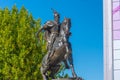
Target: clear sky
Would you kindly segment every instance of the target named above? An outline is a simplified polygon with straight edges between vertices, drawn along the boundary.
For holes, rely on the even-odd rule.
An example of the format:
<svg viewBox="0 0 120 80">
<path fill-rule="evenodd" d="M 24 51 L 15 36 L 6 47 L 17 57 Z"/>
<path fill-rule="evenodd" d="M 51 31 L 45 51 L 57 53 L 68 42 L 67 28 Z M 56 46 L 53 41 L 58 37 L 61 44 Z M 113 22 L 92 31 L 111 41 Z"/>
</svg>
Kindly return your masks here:
<svg viewBox="0 0 120 80">
<path fill-rule="evenodd" d="M 71 18 L 72 20 L 72 27 L 71 29 L 72 35 L 70 39 L 70 41 L 72 44 L 73 53 L 74 63 L 75 69 L 78 75 L 82 77 L 86 80 L 103 80 L 103 20 L 102 4 L 102 0 L 0 0 L 0 7 L 2 8 L 7 7 L 11 9 L 11 7 L 15 4 L 20 9 L 23 4 L 28 10 L 28 11 L 32 13 L 35 19 L 40 18 L 42 19 L 42 23 L 43 25 L 45 21 L 49 20 L 53 20 L 53 14 L 51 10 L 51 8 L 53 8 L 57 10 L 61 15 L 61 22 L 65 16 Z M 70 71 L 66 71 L 70 73 L 68 74 L 71 74 Z"/>
</svg>

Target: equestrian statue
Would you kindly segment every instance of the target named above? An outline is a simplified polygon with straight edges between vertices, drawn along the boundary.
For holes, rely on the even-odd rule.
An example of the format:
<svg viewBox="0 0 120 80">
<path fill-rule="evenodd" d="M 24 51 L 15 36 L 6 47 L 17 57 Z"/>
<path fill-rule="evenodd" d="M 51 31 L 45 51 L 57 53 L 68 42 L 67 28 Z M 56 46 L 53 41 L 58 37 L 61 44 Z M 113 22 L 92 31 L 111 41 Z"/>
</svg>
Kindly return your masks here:
<svg viewBox="0 0 120 80">
<path fill-rule="evenodd" d="M 60 14 L 56 11 L 52 9 L 53 11 L 54 16 L 54 20 L 53 21 L 51 20 L 46 22 L 38 31 L 36 35 L 39 40 L 39 33 L 42 31 L 44 31 L 44 37 L 47 43 L 47 53 L 43 58 L 41 68 L 41 72 L 44 80 L 49 80 L 49 78 L 55 79 L 55 74 L 59 71 L 62 61 L 65 65 L 66 70 L 67 69 L 71 69 L 72 73 L 74 79 L 71 80 L 82 80 L 76 75 L 73 64 L 72 51 L 71 43 L 69 42 L 69 38 L 71 34 L 70 30 L 71 26 L 71 19 L 69 18 L 64 18 L 63 22 L 61 24 L 60 21 Z M 50 74 L 47 73 L 50 72 Z"/>
</svg>

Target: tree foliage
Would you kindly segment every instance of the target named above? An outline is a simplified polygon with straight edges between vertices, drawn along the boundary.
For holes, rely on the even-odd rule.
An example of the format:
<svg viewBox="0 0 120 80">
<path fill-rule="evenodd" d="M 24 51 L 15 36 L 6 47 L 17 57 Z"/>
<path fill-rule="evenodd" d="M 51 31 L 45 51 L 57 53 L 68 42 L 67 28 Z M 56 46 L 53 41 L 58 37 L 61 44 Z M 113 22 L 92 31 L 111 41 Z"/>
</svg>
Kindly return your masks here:
<svg viewBox="0 0 120 80">
<path fill-rule="evenodd" d="M 35 35 L 37 31 L 40 27 L 40 19 L 37 20 L 33 19 L 33 18 L 32 14 L 28 13 L 28 12 L 23 6 L 20 10 L 20 11 L 15 7 L 17 6 L 13 6 L 13 7 L 10 11 L 8 8 L 0 9 L 0 80 L 42 80 L 42 77 L 40 71 L 41 62 L 42 58 L 45 55 L 42 53 L 46 53 L 45 44 L 44 40 L 42 38 L 42 32 L 40 35 L 40 41 L 39 46 Z"/>
</svg>

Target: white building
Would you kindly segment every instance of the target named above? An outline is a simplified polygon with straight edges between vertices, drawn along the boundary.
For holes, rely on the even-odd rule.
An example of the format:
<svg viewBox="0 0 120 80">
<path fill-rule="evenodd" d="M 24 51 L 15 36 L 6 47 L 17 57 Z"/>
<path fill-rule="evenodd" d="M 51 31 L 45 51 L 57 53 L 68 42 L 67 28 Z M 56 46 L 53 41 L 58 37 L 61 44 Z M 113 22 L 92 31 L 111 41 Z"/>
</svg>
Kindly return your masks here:
<svg viewBox="0 0 120 80">
<path fill-rule="evenodd" d="M 103 0 L 104 2 L 104 80 L 120 80 L 120 0 Z"/>
</svg>

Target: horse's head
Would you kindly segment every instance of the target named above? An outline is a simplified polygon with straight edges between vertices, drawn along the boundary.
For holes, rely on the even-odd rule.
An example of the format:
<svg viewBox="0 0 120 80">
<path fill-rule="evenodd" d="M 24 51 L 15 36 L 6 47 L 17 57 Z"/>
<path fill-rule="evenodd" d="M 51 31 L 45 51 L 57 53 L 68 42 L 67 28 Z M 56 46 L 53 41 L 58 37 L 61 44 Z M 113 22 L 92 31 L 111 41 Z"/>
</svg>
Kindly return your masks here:
<svg viewBox="0 0 120 80">
<path fill-rule="evenodd" d="M 64 26 L 62 26 L 64 31 L 66 35 L 70 35 L 71 33 L 70 34 L 71 23 L 71 19 L 69 18 L 64 18 L 63 25 Z"/>
</svg>

